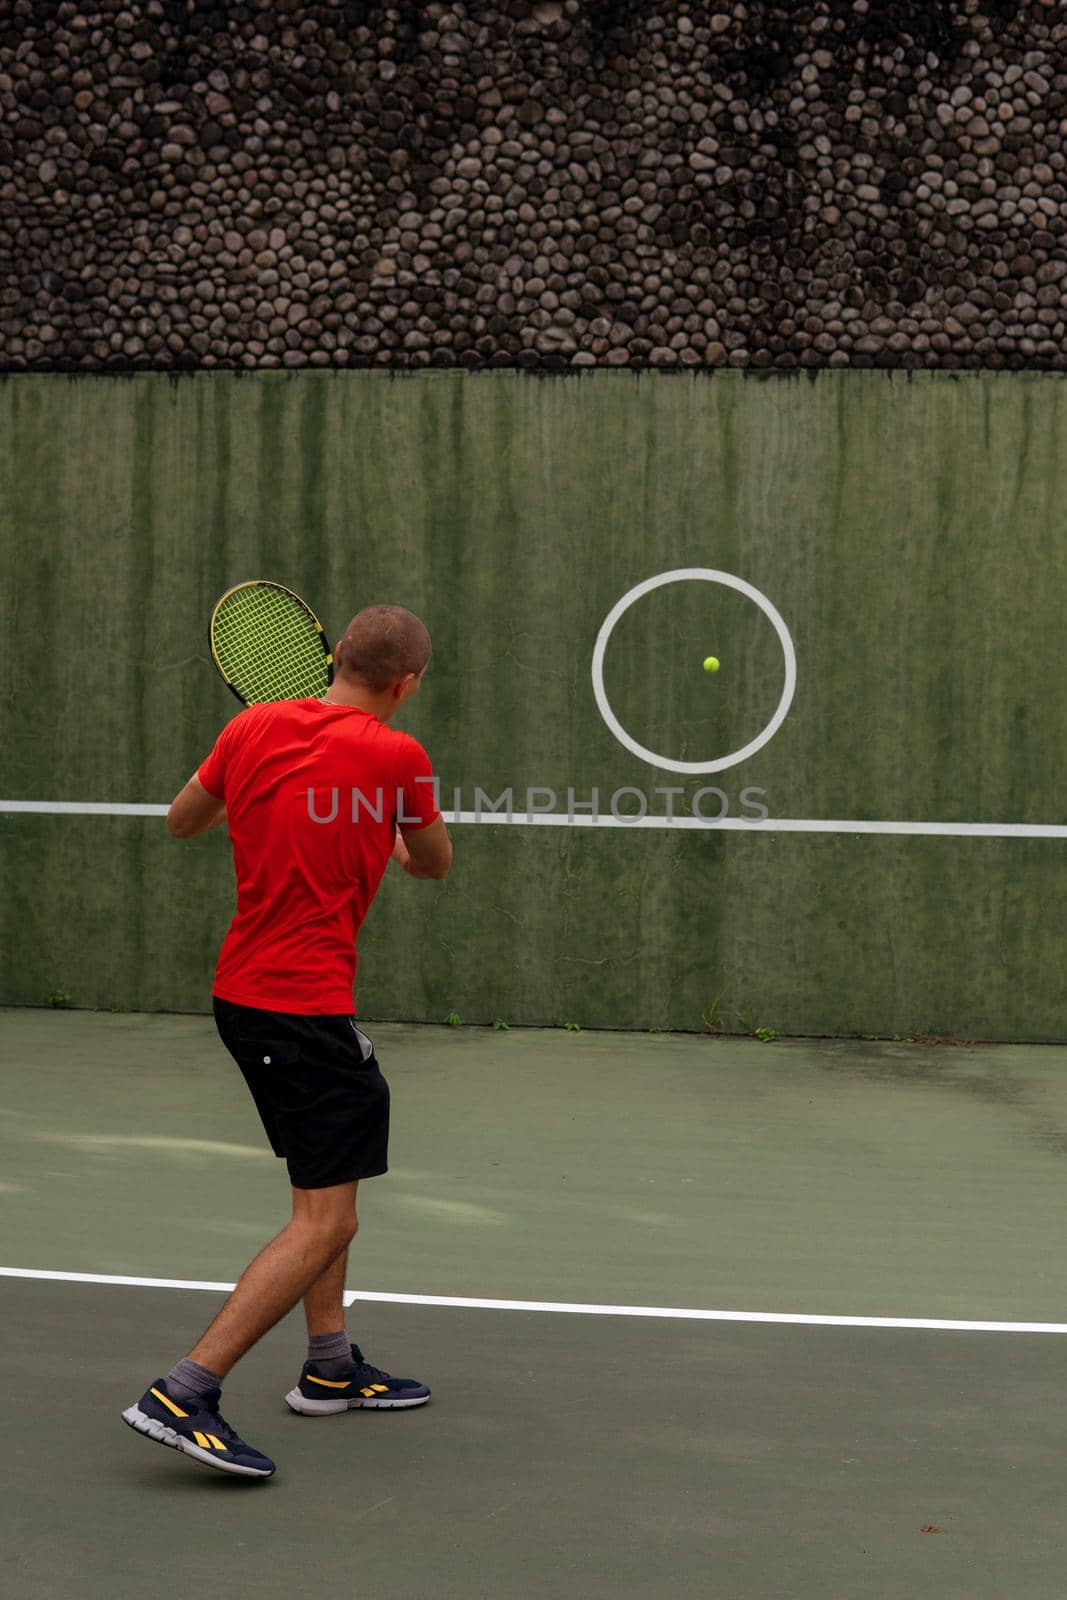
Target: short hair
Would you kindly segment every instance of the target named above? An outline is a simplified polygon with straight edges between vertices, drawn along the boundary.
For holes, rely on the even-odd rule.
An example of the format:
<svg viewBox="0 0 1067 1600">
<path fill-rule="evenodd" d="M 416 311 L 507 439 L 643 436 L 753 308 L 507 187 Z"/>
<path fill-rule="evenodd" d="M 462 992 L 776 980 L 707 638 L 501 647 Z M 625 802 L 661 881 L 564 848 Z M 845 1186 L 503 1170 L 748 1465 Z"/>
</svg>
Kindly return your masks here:
<svg viewBox="0 0 1067 1600">
<path fill-rule="evenodd" d="M 431 642 L 428 630 L 419 618 L 404 608 L 393 604 L 379 604 L 362 609 L 350 622 L 343 636 L 340 676 L 358 680 L 374 692 L 382 692 L 408 674 L 420 674 L 428 664 L 431 652 Z"/>
</svg>

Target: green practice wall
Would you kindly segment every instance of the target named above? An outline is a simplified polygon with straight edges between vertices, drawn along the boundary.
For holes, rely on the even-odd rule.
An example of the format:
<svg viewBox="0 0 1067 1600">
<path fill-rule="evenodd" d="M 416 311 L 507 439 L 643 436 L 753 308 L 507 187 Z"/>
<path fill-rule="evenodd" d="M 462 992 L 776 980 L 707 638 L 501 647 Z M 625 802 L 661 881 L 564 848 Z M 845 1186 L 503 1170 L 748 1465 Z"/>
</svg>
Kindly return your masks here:
<svg viewBox="0 0 1067 1600">
<path fill-rule="evenodd" d="M 374 373 L 118 378 L 17 377 L 0 382 L 2 589 L 1 799 L 168 802 L 237 707 L 210 667 L 205 626 L 215 596 L 245 576 L 273 576 L 308 596 L 333 637 L 360 604 L 392 599 L 421 613 L 434 634 L 434 665 L 403 723 L 427 745 L 450 798 L 545 786 L 579 801 L 636 786 L 663 812 L 656 785 L 680 784 L 679 812 L 703 784 L 718 785 L 736 817 L 750 788 L 775 818 L 1062 824 L 1065 814 L 1063 602 L 1067 580 L 1067 402 L 1058 376 L 849 373 L 774 379 L 610 373 L 554 378 L 505 372 L 394 377 Z M 725 1025 L 807 1033 L 928 1033 L 1017 1040 L 1064 1039 L 1062 839 L 805 834 L 457 824 L 454 874 L 440 886 L 389 874 L 362 935 L 358 1000 L 364 1017 L 440 1020 L 694 1029 L 715 996 Z M 174 843 L 158 818 L 2 814 L 2 1000 L 36 1005 L 58 990 L 80 1005 L 207 1010 L 213 960 L 233 903 L 226 833 Z M 778 608 L 796 644 L 797 694 L 780 732 L 757 754 L 715 775 L 679 778 L 626 752 L 597 712 L 589 667 L 600 624 L 622 594 L 652 574 L 692 566 L 724 570 L 758 587 Z M 677 760 L 710 761 L 751 741 L 782 693 L 783 655 L 770 625 L 750 600 L 712 583 L 660 588 L 625 613 L 608 648 L 604 682 L 615 713 L 637 741 Z"/>
</svg>

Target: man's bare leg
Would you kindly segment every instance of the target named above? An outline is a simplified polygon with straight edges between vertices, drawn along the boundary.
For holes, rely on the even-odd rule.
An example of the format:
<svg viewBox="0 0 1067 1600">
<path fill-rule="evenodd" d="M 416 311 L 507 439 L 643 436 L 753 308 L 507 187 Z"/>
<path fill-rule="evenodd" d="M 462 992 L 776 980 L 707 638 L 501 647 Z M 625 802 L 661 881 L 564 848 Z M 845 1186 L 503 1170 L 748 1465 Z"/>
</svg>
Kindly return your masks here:
<svg viewBox="0 0 1067 1600">
<path fill-rule="evenodd" d="M 321 1189 L 293 1190 L 293 1218 L 246 1269 L 227 1302 L 187 1358 L 221 1378 L 226 1376 L 236 1362 L 327 1274 L 332 1293 L 336 1293 L 336 1280 L 328 1274 L 338 1257 L 344 1257 L 358 1226 L 355 1206 L 356 1182 Z M 343 1289 L 344 1268 L 342 1263 L 340 1281 Z"/>
<path fill-rule="evenodd" d="M 344 1327 L 345 1317 L 343 1299 L 349 1250 L 345 1248 L 335 1259 L 304 1295 L 303 1302 L 309 1339 L 334 1333 Z"/>
</svg>

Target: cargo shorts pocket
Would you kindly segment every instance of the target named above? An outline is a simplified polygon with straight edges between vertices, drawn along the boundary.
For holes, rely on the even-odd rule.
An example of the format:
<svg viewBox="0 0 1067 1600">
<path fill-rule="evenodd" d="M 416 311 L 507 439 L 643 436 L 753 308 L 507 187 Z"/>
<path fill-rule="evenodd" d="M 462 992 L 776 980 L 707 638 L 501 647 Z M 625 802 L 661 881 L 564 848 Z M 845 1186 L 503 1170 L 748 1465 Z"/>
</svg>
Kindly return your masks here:
<svg viewBox="0 0 1067 1600">
<path fill-rule="evenodd" d="M 279 1043 L 267 1040 L 255 1040 L 244 1037 L 229 1047 L 251 1093 L 274 1153 L 279 1156 L 288 1156 L 292 1139 L 286 1135 L 285 1127 L 287 1119 L 300 1109 L 303 1087 L 299 1080 L 301 1046 L 293 1042 Z"/>
</svg>

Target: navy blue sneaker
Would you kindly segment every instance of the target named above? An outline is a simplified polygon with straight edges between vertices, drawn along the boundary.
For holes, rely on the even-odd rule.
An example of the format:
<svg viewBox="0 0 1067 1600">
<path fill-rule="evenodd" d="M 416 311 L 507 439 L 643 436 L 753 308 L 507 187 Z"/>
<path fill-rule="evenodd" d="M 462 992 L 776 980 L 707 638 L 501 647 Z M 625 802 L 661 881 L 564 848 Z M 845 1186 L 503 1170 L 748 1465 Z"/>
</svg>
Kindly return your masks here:
<svg viewBox="0 0 1067 1600">
<path fill-rule="evenodd" d="M 273 1461 L 241 1440 L 217 1411 L 222 1392 L 217 1388 L 196 1402 L 171 1397 L 164 1380 L 160 1379 L 148 1389 L 140 1401 L 123 1412 L 123 1420 L 139 1433 L 178 1450 L 209 1466 L 233 1474 L 262 1479 L 271 1477 L 277 1469 Z"/>
<path fill-rule="evenodd" d="M 354 1344 L 351 1348 L 354 1365 L 351 1374 L 340 1378 L 325 1378 L 315 1363 L 305 1362 L 298 1385 L 284 1397 L 291 1411 L 306 1415 L 334 1414 L 357 1408 L 380 1409 L 397 1409 L 421 1406 L 430 1399 L 430 1389 L 414 1380 L 396 1378 L 365 1362 L 360 1348 Z"/>
</svg>

